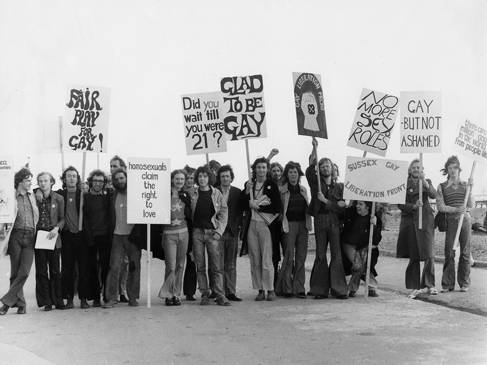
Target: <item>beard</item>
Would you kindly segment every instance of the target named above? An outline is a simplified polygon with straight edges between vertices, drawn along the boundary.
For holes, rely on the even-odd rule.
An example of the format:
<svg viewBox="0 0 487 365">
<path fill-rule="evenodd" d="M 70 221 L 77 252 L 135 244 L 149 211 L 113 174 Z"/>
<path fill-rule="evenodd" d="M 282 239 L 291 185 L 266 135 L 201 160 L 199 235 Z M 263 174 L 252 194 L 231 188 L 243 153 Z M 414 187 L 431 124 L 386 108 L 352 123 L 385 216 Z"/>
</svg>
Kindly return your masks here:
<svg viewBox="0 0 487 365">
<path fill-rule="evenodd" d="M 117 181 L 114 181 L 113 184 L 114 188 L 118 191 L 122 191 L 122 192 L 126 190 L 127 185 L 126 182 L 121 183 Z"/>
</svg>

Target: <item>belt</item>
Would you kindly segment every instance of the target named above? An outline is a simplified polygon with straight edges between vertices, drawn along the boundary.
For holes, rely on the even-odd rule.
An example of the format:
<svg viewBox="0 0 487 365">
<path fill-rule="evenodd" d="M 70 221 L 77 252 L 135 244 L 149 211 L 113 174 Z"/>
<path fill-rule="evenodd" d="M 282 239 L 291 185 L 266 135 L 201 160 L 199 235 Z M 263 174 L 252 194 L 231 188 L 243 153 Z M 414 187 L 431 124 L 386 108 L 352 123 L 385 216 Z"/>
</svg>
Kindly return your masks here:
<svg viewBox="0 0 487 365">
<path fill-rule="evenodd" d="M 33 234 L 35 233 L 35 229 L 33 228 L 21 229 L 17 228 L 13 228 L 12 232 L 16 232 L 24 234 Z"/>
</svg>

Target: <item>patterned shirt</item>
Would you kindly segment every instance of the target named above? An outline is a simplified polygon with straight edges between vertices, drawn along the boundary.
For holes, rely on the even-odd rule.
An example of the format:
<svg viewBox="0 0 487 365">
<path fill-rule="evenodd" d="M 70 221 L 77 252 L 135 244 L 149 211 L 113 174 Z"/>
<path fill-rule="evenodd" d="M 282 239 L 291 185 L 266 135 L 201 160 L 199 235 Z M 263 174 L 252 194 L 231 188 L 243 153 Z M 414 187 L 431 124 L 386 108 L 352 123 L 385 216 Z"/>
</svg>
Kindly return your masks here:
<svg viewBox="0 0 487 365">
<path fill-rule="evenodd" d="M 40 201 L 38 200 L 39 215 L 39 219 L 37 227 L 37 229 L 43 230 L 47 230 L 51 231 L 52 227 L 50 220 L 51 193 L 47 198 L 42 197 Z"/>
</svg>

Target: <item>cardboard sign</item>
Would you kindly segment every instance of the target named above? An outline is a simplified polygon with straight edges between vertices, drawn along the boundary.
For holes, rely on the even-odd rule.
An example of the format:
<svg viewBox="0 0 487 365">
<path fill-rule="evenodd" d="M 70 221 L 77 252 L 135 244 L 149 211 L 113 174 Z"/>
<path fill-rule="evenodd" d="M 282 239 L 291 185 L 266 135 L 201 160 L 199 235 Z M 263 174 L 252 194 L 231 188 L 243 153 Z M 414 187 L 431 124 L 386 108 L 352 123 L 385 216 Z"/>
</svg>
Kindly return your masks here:
<svg viewBox="0 0 487 365">
<path fill-rule="evenodd" d="M 71 87 L 68 89 L 67 100 L 65 104 L 66 109 L 63 118 L 63 150 L 70 152 L 106 152 L 107 148 L 108 134 L 108 127 L 110 104 L 110 88 L 86 86 L 88 87 Z"/>
<path fill-rule="evenodd" d="M 402 161 L 373 158 L 364 158 L 348 156 L 346 167 L 344 187 L 344 199 L 355 200 L 371 201 L 395 204 L 404 204 L 406 197 L 406 189 L 408 173 L 408 161 Z"/>
<path fill-rule="evenodd" d="M 467 120 L 462 124 L 460 125 L 459 130 L 454 142 L 456 148 L 463 154 L 477 161 L 487 163 L 487 129 L 471 122 Z"/>
<path fill-rule="evenodd" d="M 385 156 L 396 117 L 399 106 L 399 99 L 395 96 L 367 89 L 363 89 L 361 95 L 347 145 L 360 150 L 373 153 L 381 156 Z"/>
<path fill-rule="evenodd" d="M 14 180 L 13 159 L 9 157 L 0 157 L 0 223 L 13 223 L 15 218 L 15 195 Z"/>
<path fill-rule="evenodd" d="M 187 95 L 182 95 L 183 118 L 186 146 L 186 150 L 188 155 L 209 153 L 226 151 L 226 140 L 224 126 L 221 109 L 223 103 L 221 93 L 217 92 L 207 93 Z"/>
<path fill-rule="evenodd" d="M 132 224 L 170 224 L 170 198 L 171 194 L 170 167 L 170 160 L 166 159 L 144 158 L 128 158 L 127 167 L 127 223 Z"/>
<path fill-rule="evenodd" d="M 262 75 L 254 75 L 250 76 L 244 76 L 226 77 L 221 80 L 220 86 L 223 97 L 224 125 L 225 131 L 228 140 L 240 140 L 250 138 L 261 138 L 266 137 L 266 128 L 265 111 L 263 89 L 263 79 Z"/>
<path fill-rule="evenodd" d="M 325 113 L 323 92 L 321 84 L 321 78 L 319 74 L 303 73 L 293 73 L 294 91 L 294 98 L 296 111 L 298 130 L 298 135 L 312 136 L 327 139 L 327 133 Z"/>
<path fill-rule="evenodd" d="M 403 153 L 437 153 L 441 152 L 441 129 L 442 125 L 441 104 L 441 92 L 401 92 L 400 97 L 400 151 Z"/>
</svg>

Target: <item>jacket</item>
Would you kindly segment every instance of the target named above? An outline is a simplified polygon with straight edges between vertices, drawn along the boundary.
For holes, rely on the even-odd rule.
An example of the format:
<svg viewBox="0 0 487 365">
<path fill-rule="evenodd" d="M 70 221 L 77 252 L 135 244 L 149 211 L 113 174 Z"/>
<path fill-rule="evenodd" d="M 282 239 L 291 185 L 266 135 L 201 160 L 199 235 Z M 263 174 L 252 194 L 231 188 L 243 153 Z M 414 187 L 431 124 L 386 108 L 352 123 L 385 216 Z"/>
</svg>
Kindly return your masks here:
<svg viewBox="0 0 487 365">
<path fill-rule="evenodd" d="M 331 184 L 328 189 L 324 177 L 320 174 L 321 182 L 321 191 L 329 201 L 326 204 L 319 201 L 317 196 L 318 192 L 318 181 L 316 171 L 316 164 L 314 163 L 307 168 L 305 173 L 311 192 L 311 201 L 308 210 L 309 214 L 316 218 L 318 215 L 322 204 L 324 204 L 326 212 L 338 214 L 342 214 L 344 208 L 340 208 L 337 203 L 339 201 L 343 201 L 343 184 L 332 180 Z"/>
<path fill-rule="evenodd" d="M 241 195 L 241 190 L 231 185 L 230 188 L 227 202 L 228 214 L 227 225 L 225 231 L 229 233 L 234 237 L 238 237 L 240 228 L 242 223 L 242 211 L 240 195 Z M 216 188 L 222 191 L 221 186 L 219 186 Z"/>
<path fill-rule="evenodd" d="M 288 184 L 284 184 L 279 187 L 283 209 L 282 212 L 282 229 L 284 233 L 289 233 L 289 223 L 286 215 L 290 197 L 290 193 L 288 188 Z M 307 207 L 309 207 L 309 200 L 305 186 L 299 185 L 301 195 L 302 195 L 306 202 Z M 312 228 L 311 215 L 307 212 L 305 216 L 306 223 L 306 227 L 309 232 Z"/>
<path fill-rule="evenodd" d="M 223 196 L 221 192 L 217 189 L 209 185 L 211 192 L 211 197 L 215 213 L 211 219 L 214 229 L 220 236 L 223 236 L 227 223 L 228 219 L 228 210 L 226 202 L 223 201 Z M 197 202 L 199 197 L 199 189 L 195 189 L 192 193 L 191 197 L 191 201 L 192 221 L 194 221 L 194 215 L 196 207 Z"/>
<path fill-rule="evenodd" d="M 55 248 L 61 248 L 62 244 L 60 231 L 63 229 L 65 223 L 64 198 L 59 194 L 51 190 L 50 222 L 51 226 L 57 226 L 59 229 L 59 233 L 56 241 Z M 34 190 L 37 204 L 40 204 L 43 198 L 42 193 L 39 188 Z"/>
</svg>

